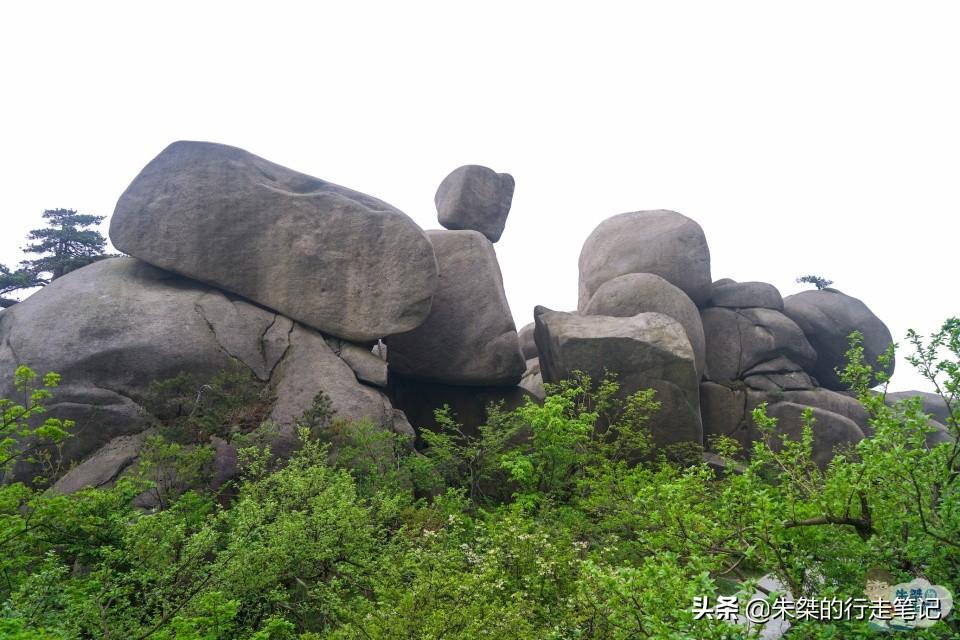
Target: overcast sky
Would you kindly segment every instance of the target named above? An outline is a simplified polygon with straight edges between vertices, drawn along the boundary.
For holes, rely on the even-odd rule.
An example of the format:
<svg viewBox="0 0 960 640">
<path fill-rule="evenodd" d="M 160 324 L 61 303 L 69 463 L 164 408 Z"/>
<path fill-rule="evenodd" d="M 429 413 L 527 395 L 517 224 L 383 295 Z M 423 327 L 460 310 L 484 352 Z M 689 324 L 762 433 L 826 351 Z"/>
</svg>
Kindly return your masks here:
<svg viewBox="0 0 960 640">
<path fill-rule="evenodd" d="M 197 139 L 232 144 L 294 169 L 374 195 L 400 208 L 425 228 L 438 228 L 432 195 L 445 174 L 462 164 L 483 164 L 516 177 L 516 192 L 505 232 L 496 247 L 517 327 L 531 321 L 534 304 L 570 311 L 577 306 L 577 260 L 583 240 L 602 219 L 626 211 L 667 207 L 699 221 L 711 246 L 713 278 L 771 281 L 786 295 L 802 289 L 793 279 L 811 272 L 834 279 L 836 288 L 861 299 L 883 319 L 899 341 L 910 326 L 927 334 L 960 310 L 956 273 L 960 202 L 960 2 L 731 2 L 569 3 L 555 2 L 308 3 L 168 2 L 32 2 L 4 3 L 0 9 L 0 176 L 0 263 L 15 264 L 27 230 L 39 226 L 43 209 L 65 207 L 92 214 L 111 215 L 116 199 L 142 167 L 174 139 Z M 893 388 L 926 388 L 901 359 Z"/>
</svg>

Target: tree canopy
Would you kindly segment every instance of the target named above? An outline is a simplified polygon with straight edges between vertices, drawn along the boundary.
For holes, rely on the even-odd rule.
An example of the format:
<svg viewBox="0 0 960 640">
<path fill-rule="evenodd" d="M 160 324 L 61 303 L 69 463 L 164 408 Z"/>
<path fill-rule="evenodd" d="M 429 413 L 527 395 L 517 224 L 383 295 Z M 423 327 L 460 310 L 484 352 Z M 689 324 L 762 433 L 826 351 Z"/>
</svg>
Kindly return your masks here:
<svg viewBox="0 0 960 640">
<path fill-rule="evenodd" d="M 34 259 L 22 261 L 16 271 L 0 264 L 0 306 L 5 307 L 15 304 L 16 300 L 6 296 L 14 292 L 43 286 L 72 271 L 105 257 L 106 240 L 100 232 L 91 228 L 101 223 L 106 216 L 80 214 L 74 209 L 48 209 L 41 215 L 47 223 L 45 227 L 31 230 L 28 235 L 29 244 L 22 248 L 25 253 L 39 255 Z"/>
</svg>

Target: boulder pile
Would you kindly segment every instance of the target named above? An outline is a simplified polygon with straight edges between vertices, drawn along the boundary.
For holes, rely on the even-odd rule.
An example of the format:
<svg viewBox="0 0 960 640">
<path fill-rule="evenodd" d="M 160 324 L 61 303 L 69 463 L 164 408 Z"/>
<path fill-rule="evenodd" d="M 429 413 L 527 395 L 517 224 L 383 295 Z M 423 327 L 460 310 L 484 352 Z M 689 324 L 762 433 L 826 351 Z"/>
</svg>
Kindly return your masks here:
<svg viewBox="0 0 960 640">
<path fill-rule="evenodd" d="M 535 308 L 534 322 L 516 331 L 493 243 L 502 235 L 514 192 L 514 178 L 477 165 L 462 166 L 442 181 L 435 198 L 441 230 L 424 231 L 398 209 L 373 197 L 282 167 L 242 150 L 219 144 L 177 141 L 147 165 L 121 196 L 111 221 L 110 240 L 129 257 L 106 259 L 64 276 L 0 315 L 0 397 L 10 397 L 14 369 L 20 364 L 62 374 L 64 382 L 49 407 L 53 416 L 75 420 L 82 430 L 63 448 L 66 462 L 75 466 L 59 484 L 65 490 L 110 483 L 131 464 L 157 420 L 143 408 L 151 384 L 186 372 L 200 379 L 238 365 L 264 386 L 270 399 L 269 417 L 289 439 L 297 419 L 323 391 L 339 418 L 368 421 L 403 434 L 434 426 L 433 410 L 447 403 L 468 430 L 483 424 L 485 405 L 496 400 L 508 408 L 545 397 L 544 387 L 580 370 L 597 379 L 616 372 L 624 394 L 652 387 L 663 408 L 651 423 L 656 444 L 707 443 L 712 435 L 728 435 L 745 444 L 758 437 L 749 412 L 765 401 L 783 433 L 797 435 L 804 406 L 814 406 L 816 460 L 825 465 L 837 445 L 858 441 L 869 428 L 863 408 L 845 391 L 834 370 L 842 361 L 850 331 L 862 331 L 866 356 L 874 362 L 892 340 L 888 329 L 862 302 L 835 290 L 809 291 L 784 299 L 770 283 L 711 280 L 710 253 L 702 228 L 688 217 L 666 210 L 625 213 L 606 219 L 588 236 L 580 256 L 579 303 L 574 313 Z M 224 440 L 214 439 L 219 461 L 237 457 Z"/>
</svg>

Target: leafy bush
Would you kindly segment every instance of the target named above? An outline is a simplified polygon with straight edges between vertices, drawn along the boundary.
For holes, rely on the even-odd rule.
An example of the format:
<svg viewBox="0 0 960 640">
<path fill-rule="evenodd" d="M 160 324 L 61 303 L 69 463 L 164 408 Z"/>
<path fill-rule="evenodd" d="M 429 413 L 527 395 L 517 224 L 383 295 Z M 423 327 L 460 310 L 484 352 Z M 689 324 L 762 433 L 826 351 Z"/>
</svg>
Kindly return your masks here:
<svg viewBox="0 0 960 640">
<path fill-rule="evenodd" d="M 747 453 L 725 438 L 713 446 L 736 471 L 719 474 L 703 463 L 696 449 L 668 454 L 652 449 L 648 429 L 660 409 L 652 391 L 622 399 L 615 379 L 593 381 L 581 375 L 549 388 L 544 405 L 529 403 L 511 412 L 494 407 L 485 426 L 471 437 L 441 409 L 438 432 L 423 432 L 426 449 L 416 452 L 409 440 L 370 425 L 339 422 L 322 395 L 300 422 L 301 447 L 284 465 L 273 468 L 263 443 L 241 445 L 244 472 L 231 502 L 222 505 L 201 488 L 170 493 L 165 509 L 147 513 L 131 506 L 144 485 L 135 479 L 122 479 L 114 487 L 58 497 L 19 484 L 0 487 L 0 636 L 30 638 L 300 639 L 419 638 L 747 638 L 757 632 L 725 622 L 694 618 L 694 596 L 752 595 L 758 576 L 773 574 L 797 597 L 862 597 L 867 572 L 882 567 L 899 581 L 921 576 L 956 591 L 960 588 L 960 504 L 956 439 L 927 447 L 931 426 L 915 399 L 889 407 L 864 385 L 873 377 L 855 338 L 845 376 L 870 413 L 873 436 L 841 452 L 825 470 L 812 462 L 812 412 L 801 441 L 782 441 L 762 406 L 753 415 L 763 437 Z M 960 322 L 951 321 L 927 343 L 914 336 L 917 364 L 937 381 L 954 411 L 949 427 L 956 438 L 960 382 Z M 797 622 L 788 638 L 871 638 L 866 622 Z M 912 637 L 952 638 L 960 632 L 955 616 Z"/>
</svg>

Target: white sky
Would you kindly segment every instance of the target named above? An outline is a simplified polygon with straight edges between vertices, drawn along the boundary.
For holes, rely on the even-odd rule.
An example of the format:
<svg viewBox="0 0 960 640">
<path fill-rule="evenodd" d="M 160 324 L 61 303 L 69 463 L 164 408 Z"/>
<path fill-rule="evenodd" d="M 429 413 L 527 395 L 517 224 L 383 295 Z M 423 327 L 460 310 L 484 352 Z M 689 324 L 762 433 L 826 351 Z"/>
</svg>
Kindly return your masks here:
<svg viewBox="0 0 960 640">
<path fill-rule="evenodd" d="M 626 211 L 669 207 L 701 223 L 711 248 L 713 277 L 771 281 L 786 295 L 801 289 L 793 279 L 808 272 L 830 277 L 838 288 L 867 302 L 900 341 L 909 326 L 928 334 L 959 309 L 955 271 L 960 207 L 960 4 L 953 2 L 717 2 L 583 3 L 543 2 L 317 3 L 156 2 L 9 2 L 0 7 L 0 260 L 11 267 L 44 209 L 62 207 L 109 216 L 119 195 L 144 164 L 175 139 L 198 139 L 232 144 L 294 169 L 374 195 L 402 209 L 425 228 L 437 228 L 434 190 L 450 169 L 473 162 L 515 175 L 514 206 L 497 250 L 517 327 L 531 320 L 534 304 L 568 310 L 576 307 L 578 254 L 585 238 L 603 218 Z M 927 388 L 902 360 L 893 388 Z"/>
</svg>

